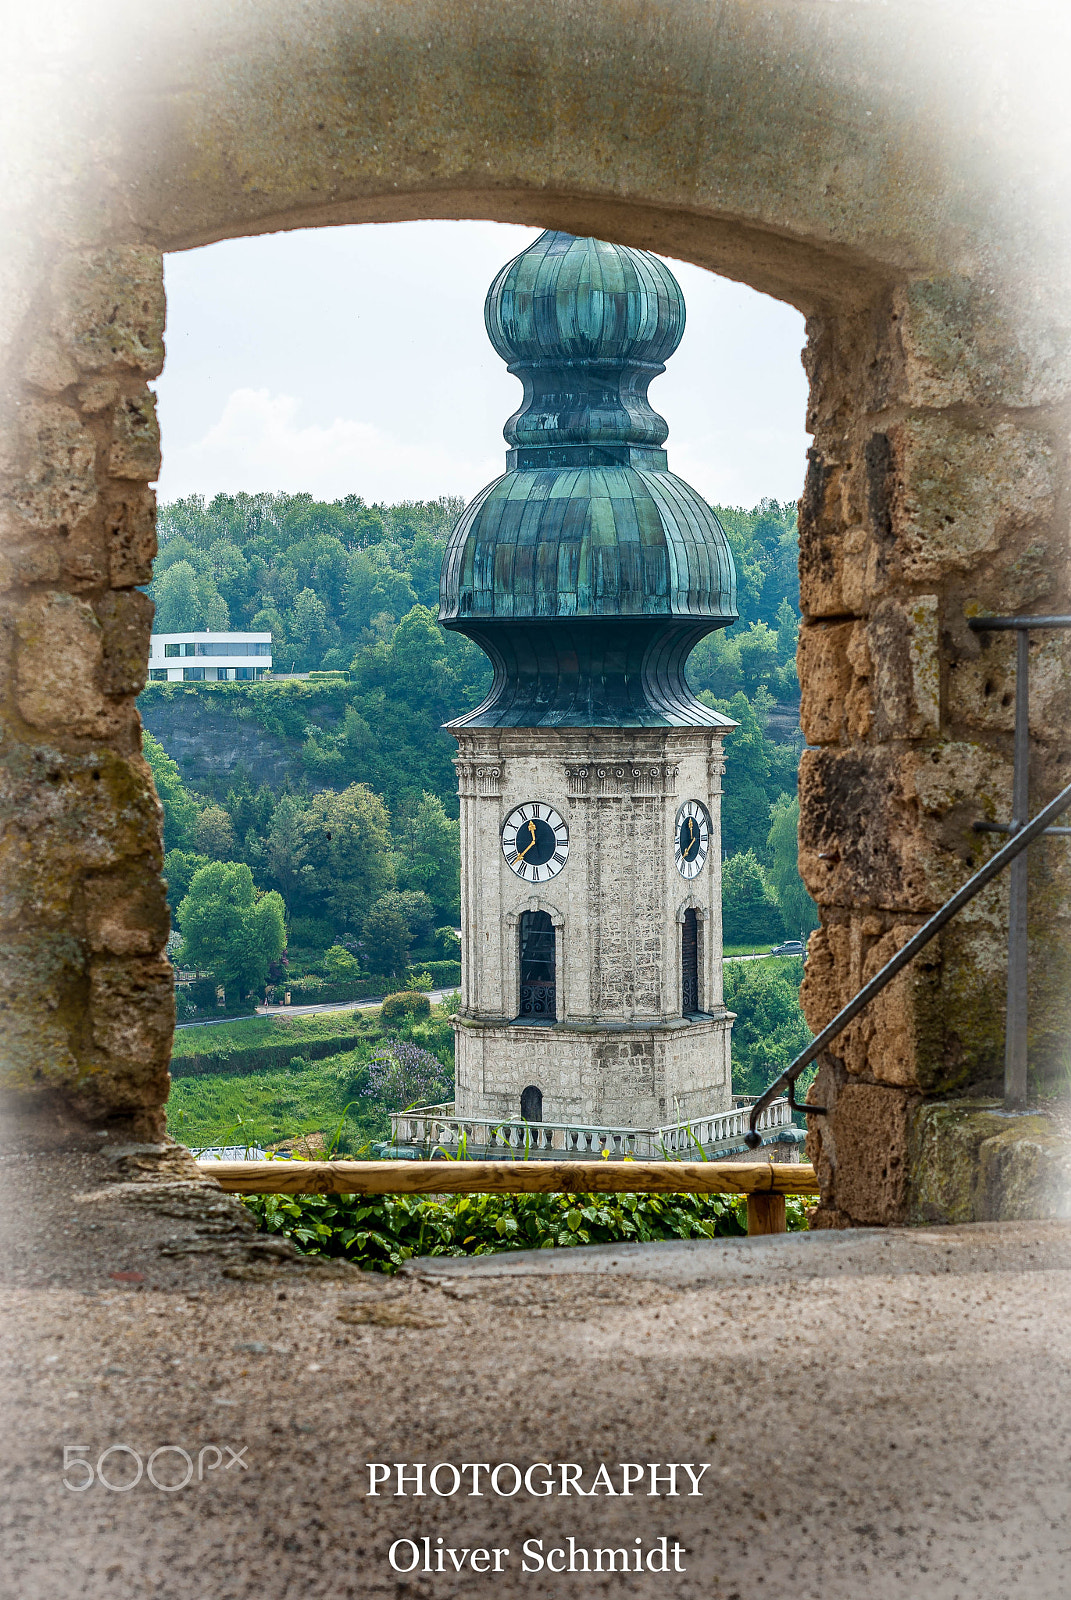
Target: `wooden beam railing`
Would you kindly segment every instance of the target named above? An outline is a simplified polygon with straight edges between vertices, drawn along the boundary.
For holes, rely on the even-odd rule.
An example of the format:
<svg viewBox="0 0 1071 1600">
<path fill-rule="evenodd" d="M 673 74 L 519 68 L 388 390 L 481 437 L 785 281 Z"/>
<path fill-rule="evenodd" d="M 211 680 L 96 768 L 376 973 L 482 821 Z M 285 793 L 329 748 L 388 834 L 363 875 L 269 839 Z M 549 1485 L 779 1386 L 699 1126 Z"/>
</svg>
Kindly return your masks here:
<svg viewBox="0 0 1071 1600">
<path fill-rule="evenodd" d="M 820 1191 L 813 1165 L 763 1162 L 581 1161 L 293 1161 L 199 1162 L 200 1170 L 228 1192 L 242 1194 L 415 1194 L 432 1195 L 482 1193 L 515 1194 L 551 1193 L 572 1194 L 631 1192 L 747 1195 L 748 1199 L 748 1233 L 785 1232 L 785 1195 L 815 1195 Z"/>
</svg>

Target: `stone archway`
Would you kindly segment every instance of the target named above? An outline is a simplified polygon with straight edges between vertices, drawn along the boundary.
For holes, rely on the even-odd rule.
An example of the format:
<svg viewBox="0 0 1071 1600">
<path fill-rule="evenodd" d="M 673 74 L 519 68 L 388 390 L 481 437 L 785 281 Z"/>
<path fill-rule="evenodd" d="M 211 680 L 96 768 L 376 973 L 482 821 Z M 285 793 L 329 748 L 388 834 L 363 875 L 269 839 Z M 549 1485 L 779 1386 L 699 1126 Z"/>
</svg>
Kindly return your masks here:
<svg viewBox="0 0 1071 1600">
<path fill-rule="evenodd" d="M 820 1025 L 963 875 L 980 847 L 972 822 L 1008 814 L 1008 652 L 968 633 L 972 611 L 1068 610 L 1067 494 L 1068 302 L 1062 281 L 1064 211 L 1035 148 L 1045 131 L 992 64 L 1015 46 L 1021 19 L 990 23 L 991 56 L 976 50 L 973 9 L 798 5 L 758 10 L 746 0 L 484 7 L 467 0 L 417 0 L 403 9 L 318 0 L 302 9 L 213 1 L 160 18 L 118 3 L 68 56 L 24 73 L 17 96 L 35 143 L 6 204 L 15 226 L 7 295 L 3 551 L 4 611 L 3 1055 L 7 1090 L 33 1138 L 162 1133 L 172 1017 L 159 827 L 133 706 L 146 665 L 150 607 L 136 587 L 150 576 L 159 443 L 149 382 L 163 364 L 162 252 L 278 228 L 436 216 L 526 221 L 651 247 L 738 278 L 807 312 L 813 450 L 801 508 L 803 718 L 802 869 L 823 911 L 804 990 L 811 1025 Z M 833 1110 L 815 1139 L 826 1222 L 898 1221 L 918 1210 L 929 1106 L 990 1084 L 1000 1067 L 1003 890 L 994 890 L 860 1024 L 822 1070 L 821 1097 Z M 1067 933 L 1057 861 L 1039 855 L 1034 1010 L 1038 1062 L 1066 1032 Z M 1059 642 L 1038 645 L 1035 792 L 1051 792 L 1065 769 L 1066 656 Z"/>
</svg>

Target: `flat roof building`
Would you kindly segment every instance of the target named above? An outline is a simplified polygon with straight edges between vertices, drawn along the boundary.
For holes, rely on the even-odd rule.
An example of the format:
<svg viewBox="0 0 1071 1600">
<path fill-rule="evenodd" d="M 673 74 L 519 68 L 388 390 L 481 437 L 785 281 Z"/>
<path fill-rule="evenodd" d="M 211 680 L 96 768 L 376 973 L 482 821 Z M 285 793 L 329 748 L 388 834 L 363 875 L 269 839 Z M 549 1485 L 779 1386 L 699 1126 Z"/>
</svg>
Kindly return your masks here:
<svg viewBox="0 0 1071 1600">
<path fill-rule="evenodd" d="M 149 676 L 151 681 L 194 682 L 235 681 L 255 681 L 272 670 L 272 637 L 270 633 L 218 632 L 152 634 L 150 645 Z"/>
</svg>

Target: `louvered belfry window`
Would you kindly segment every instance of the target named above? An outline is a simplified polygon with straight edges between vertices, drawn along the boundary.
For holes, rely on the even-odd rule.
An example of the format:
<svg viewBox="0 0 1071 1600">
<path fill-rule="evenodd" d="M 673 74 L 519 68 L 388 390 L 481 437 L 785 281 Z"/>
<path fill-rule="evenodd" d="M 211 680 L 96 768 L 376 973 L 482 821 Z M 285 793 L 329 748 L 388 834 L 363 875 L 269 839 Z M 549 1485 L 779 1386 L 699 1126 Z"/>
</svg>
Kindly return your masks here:
<svg viewBox="0 0 1071 1600">
<path fill-rule="evenodd" d="M 520 924 L 520 1018 L 536 1021 L 555 1021 L 556 1015 L 555 930 L 547 912 L 523 912 Z"/>
<path fill-rule="evenodd" d="M 682 1015 L 694 1015 L 700 1011 L 698 972 L 698 932 L 696 911 L 690 908 L 685 911 L 682 929 Z"/>
</svg>

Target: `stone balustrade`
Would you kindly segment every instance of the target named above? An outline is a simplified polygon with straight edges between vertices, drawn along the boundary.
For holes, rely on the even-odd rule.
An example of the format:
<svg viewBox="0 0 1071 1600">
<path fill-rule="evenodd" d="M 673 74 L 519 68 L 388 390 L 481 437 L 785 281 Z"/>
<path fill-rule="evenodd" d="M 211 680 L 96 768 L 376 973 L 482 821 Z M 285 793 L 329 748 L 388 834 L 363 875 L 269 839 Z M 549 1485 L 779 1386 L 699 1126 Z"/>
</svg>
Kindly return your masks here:
<svg viewBox="0 0 1071 1600">
<path fill-rule="evenodd" d="M 391 1146 L 396 1148 L 484 1158 L 589 1159 L 593 1157 L 682 1160 L 723 1157 L 744 1151 L 743 1135 L 748 1125 L 751 1101 L 738 1099 L 733 1108 L 653 1129 L 583 1125 L 575 1122 L 527 1122 L 523 1119 L 497 1119 L 454 1116 L 451 1102 L 391 1114 Z M 759 1125 L 765 1144 L 775 1142 L 781 1134 L 789 1144 L 799 1143 L 786 1098 L 774 1101 L 762 1115 Z"/>
</svg>

